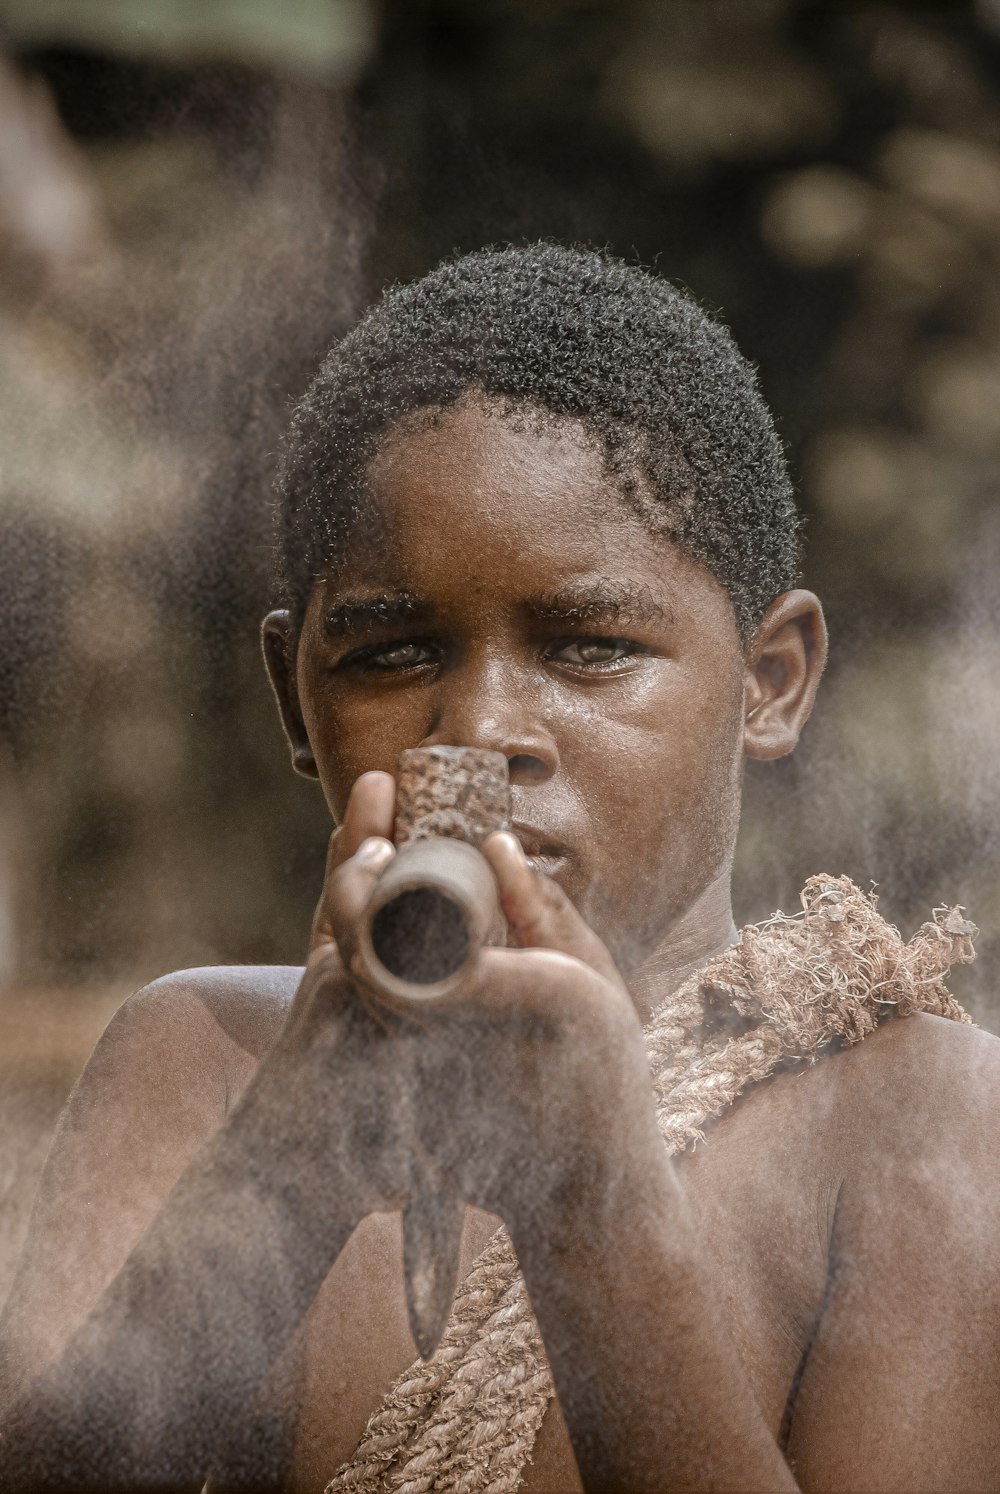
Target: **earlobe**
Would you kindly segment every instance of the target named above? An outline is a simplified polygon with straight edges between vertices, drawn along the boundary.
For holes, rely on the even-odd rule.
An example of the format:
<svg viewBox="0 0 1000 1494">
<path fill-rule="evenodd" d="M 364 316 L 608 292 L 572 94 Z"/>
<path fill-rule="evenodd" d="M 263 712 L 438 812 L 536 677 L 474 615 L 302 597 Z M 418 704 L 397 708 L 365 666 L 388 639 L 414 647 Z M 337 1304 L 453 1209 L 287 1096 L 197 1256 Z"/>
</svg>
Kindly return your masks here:
<svg viewBox="0 0 1000 1494">
<path fill-rule="evenodd" d="M 261 634 L 263 651 L 267 670 L 291 752 L 293 769 L 297 772 L 312 779 L 318 778 L 318 770 L 299 707 L 294 668 L 295 653 L 290 612 L 283 609 L 270 612 L 263 621 Z"/>
<path fill-rule="evenodd" d="M 744 749 L 748 757 L 763 760 L 781 758 L 792 751 L 810 714 L 826 660 L 827 633 L 821 605 L 815 594 L 800 589 L 780 595 L 767 611 L 759 627 L 747 673 Z"/>
</svg>

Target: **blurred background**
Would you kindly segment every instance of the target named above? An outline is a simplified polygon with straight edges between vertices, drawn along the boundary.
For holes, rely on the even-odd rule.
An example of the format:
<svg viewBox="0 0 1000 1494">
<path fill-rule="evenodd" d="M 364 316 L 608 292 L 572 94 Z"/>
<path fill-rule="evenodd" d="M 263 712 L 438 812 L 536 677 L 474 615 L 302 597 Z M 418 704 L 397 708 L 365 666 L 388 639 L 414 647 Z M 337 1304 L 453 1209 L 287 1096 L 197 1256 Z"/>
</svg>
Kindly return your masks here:
<svg viewBox="0 0 1000 1494">
<path fill-rule="evenodd" d="M 54 1117 L 102 1025 L 128 990 L 166 970 L 203 962 L 300 961 L 329 831 L 318 789 L 292 776 L 260 663 L 257 627 L 269 595 L 269 493 L 278 433 L 322 352 L 387 281 L 418 276 L 451 250 L 541 236 L 600 244 L 684 284 L 725 319 L 759 371 L 788 447 L 808 522 L 807 580 L 828 604 L 834 651 L 819 710 L 795 759 L 751 774 L 736 883 L 740 921 L 795 907 L 803 878 L 822 869 L 877 883 L 883 910 L 908 935 L 935 904 L 963 902 L 982 928 L 980 963 L 954 983 L 979 1020 L 1000 1031 L 1000 278 L 1000 0 L 932 5 L 756 0 L 202 0 L 0 0 L 0 1296 Z"/>
</svg>

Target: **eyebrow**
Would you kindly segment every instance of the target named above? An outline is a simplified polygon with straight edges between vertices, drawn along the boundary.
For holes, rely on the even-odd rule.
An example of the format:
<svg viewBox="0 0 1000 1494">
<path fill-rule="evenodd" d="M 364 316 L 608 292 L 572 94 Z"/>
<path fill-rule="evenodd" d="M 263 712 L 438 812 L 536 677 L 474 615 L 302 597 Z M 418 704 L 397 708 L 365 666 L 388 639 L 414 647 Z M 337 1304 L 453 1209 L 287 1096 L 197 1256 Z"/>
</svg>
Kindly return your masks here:
<svg viewBox="0 0 1000 1494">
<path fill-rule="evenodd" d="M 525 609 L 535 620 L 566 625 L 599 622 L 620 626 L 639 625 L 655 621 L 672 622 L 674 615 L 669 607 L 656 599 L 648 585 L 602 577 L 563 587 L 527 600 Z M 324 630 L 329 636 L 354 637 L 376 628 L 429 620 L 433 611 L 432 605 L 412 591 L 403 589 L 369 596 L 348 597 L 328 608 L 324 616 Z"/>
<path fill-rule="evenodd" d="M 602 577 L 594 580 L 566 586 L 553 593 L 532 599 L 528 604 L 528 611 L 539 620 L 549 622 L 582 623 L 604 621 L 627 626 L 657 621 L 672 622 L 674 615 L 668 605 L 657 600 L 647 585 Z"/>
<path fill-rule="evenodd" d="M 381 626 L 391 626 L 406 622 L 426 620 L 431 610 L 429 604 L 410 591 L 402 590 L 363 597 L 346 598 L 326 610 L 323 623 L 324 631 L 331 636 L 354 636 Z"/>
</svg>

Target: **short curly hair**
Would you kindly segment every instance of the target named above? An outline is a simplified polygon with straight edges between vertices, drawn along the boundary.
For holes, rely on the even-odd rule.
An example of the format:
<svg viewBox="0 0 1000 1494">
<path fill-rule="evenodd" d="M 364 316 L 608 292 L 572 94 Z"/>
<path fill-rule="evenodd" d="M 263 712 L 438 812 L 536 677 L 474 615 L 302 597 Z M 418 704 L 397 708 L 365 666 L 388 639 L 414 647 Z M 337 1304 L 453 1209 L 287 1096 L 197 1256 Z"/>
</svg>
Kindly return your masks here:
<svg viewBox="0 0 1000 1494">
<path fill-rule="evenodd" d="M 314 580 L 336 566 L 365 507 L 365 473 L 383 438 L 408 412 L 451 406 L 468 392 L 479 392 L 511 411 L 578 421 L 602 454 L 615 487 L 651 525 L 704 565 L 728 592 L 743 642 L 750 641 L 770 601 L 794 584 L 798 573 L 800 525 L 782 446 L 751 367 L 726 330 L 684 293 L 643 269 L 594 251 L 540 243 L 478 251 L 447 261 L 418 281 L 391 288 L 330 352 L 295 410 L 281 456 L 276 507 L 277 581 L 280 600 L 300 624 Z"/>
</svg>

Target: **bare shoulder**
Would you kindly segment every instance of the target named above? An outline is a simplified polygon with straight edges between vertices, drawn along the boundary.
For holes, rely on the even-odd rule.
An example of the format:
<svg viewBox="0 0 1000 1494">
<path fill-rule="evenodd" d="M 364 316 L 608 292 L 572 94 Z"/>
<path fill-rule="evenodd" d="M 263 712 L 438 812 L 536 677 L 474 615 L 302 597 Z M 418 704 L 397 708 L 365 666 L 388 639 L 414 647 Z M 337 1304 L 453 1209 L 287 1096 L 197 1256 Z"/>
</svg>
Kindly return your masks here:
<svg viewBox="0 0 1000 1494">
<path fill-rule="evenodd" d="M 916 1146 L 951 1145 L 951 1138 L 978 1146 L 986 1128 L 992 1136 L 1000 1127 L 1000 1039 L 980 1028 L 926 1014 L 918 1014 L 885 1023 L 864 1042 L 841 1056 L 842 1120 L 848 1111 L 857 1117 L 852 1130 L 878 1122 L 881 1133 Z"/>
<path fill-rule="evenodd" d="M 885 1022 L 863 1042 L 823 1058 L 806 1069 L 782 1073 L 750 1093 L 718 1125 L 713 1143 L 689 1170 L 695 1180 L 701 1171 L 709 1184 L 720 1170 L 725 1171 L 727 1196 L 753 1179 L 752 1196 L 779 1197 L 789 1190 L 822 1200 L 820 1214 L 831 1225 L 838 1198 L 845 1207 L 839 1212 L 882 1221 L 895 1209 L 902 1217 L 922 1209 L 927 1217 L 939 1210 L 957 1221 L 956 1201 L 1000 1222 L 1000 1039 L 974 1026 L 922 1014 Z"/>
<path fill-rule="evenodd" d="M 115 1274 L 191 1158 L 219 1126 L 279 1031 L 302 972 L 292 967 L 215 967 L 177 972 L 150 983 L 127 1000 L 109 1023 L 64 1109 L 36 1193 L 28 1233 L 9 1298 L 0 1319 L 0 1405 L 54 1354 Z"/>
<path fill-rule="evenodd" d="M 1000 1216 L 1000 1041 L 982 1030 L 926 1014 L 888 1021 L 861 1044 L 816 1065 L 816 1155 L 828 1169 L 836 1188 L 826 1292 L 794 1398 L 788 1450 L 801 1487 L 995 1490 L 1000 1479 L 1000 1443 L 996 1431 L 997 1364 L 996 1338 L 1000 1315 L 1000 1275 L 996 1255 Z"/>
<path fill-rule="evenodd" d="M 921 1014 L 890 1022 L 831 1065 L 831 1078 L 837 1085 L 827 1143 L 843 1183 L 844 1221 L 882 1241 L 898 1230 L 901 1252 L 922 1259 L 925 1250 L 947 1250 L 957 1262 L 1000 1229 L 1000 1039 L 976 1027 Z"/>
<path fill-rule="evenodd" d="M 298 967 L 270 966 L 211 966 L 178 971 L 158 978 L 137 991 L 122 1004 L 103 1033 L 70 1101 L 69 1113 L 86 1106 L 91 1096 L 105 1103 L 111 1091 L 138 1101 L 175 1100 L 184 1094 L 190 1106 L 213 1112 L 219 1120 L 251 1077 L 280 1030 L 302 973 Z"/>
<path fill-rule="evenodd" d="M 179 1166 L 218 1124 L 252 1076 L 282 1025 L 301 973 L 293 967 L 208 967 L 173 973 L 151 982 L 126 1000 L 107 1026 L 64 1109 L 40 1187 L 35 1213 L 49 1195 L 66 1195 L 70 1173 L 77 1185 L 103 1177 L 109 1191 L 120 1182 L 122 1188 L 137 1165 L 172 1182 Z"/>
<path fill-rule="evenodd" d="M 863 1041 L 826 1056 L 806 1068 L 779 1073 L 766 1084 L 753 1089 L 718 1126 L 719 1134 L 738 1136 L 759 1155 L 762 1135 L 797 1138 L 793 1151 L 806 1153 L 810 1172 L 822 1157 L 835 1169 L 868 1150 L 868 1143 L 914 1146 L 950 1144 L 949 1137 L 980 1139 L 1000 1132 L 1000 1039 L 977 1027 L 924 1013 L 885 1022 Z M 787 1165 L 789 1147 L 782 1147 L 783 1165 Z"/>
<path fill-rule="evenodd" d="M 284 1021 L 302 975 L 301 966 L 207 966 L 177 971 L 154 980 L 126 1000 L 105 1034 L 118 1042 L 132 1035 L 133 1029 L 160 1030 L 185 1048 L 201 1047 L 207 1038 L 212 1048 L 235 1047 L 255 1066 L 273 1043 Z"/>
<path fill-rule="evenodd" d="M 879 1063 L 890 1063 L 901 1072 L 927 1066 L 931 1073 L 953 1071 L 956 1063 L 964 1067 L 976 1056 L 976 1067 L 1000 1064 L 1000 1038 L 974 1024 L 950 1020 L 927 1013 L 917 1013 L 904 1018 L 884 1022 L 868 1040 L 849 1051 L 858 1055 L 866 1054 Z"/>
</svg>

